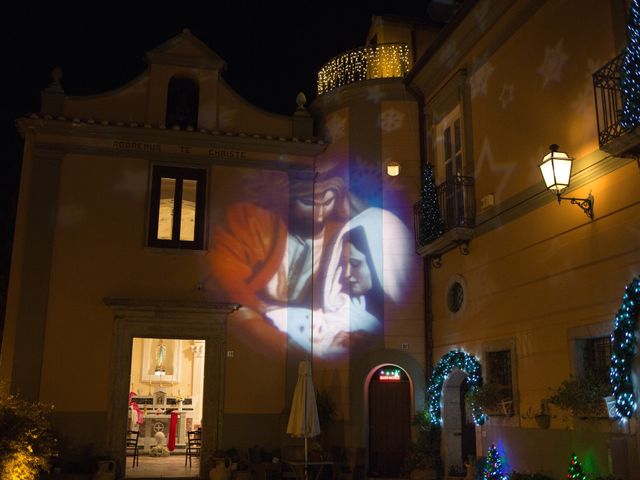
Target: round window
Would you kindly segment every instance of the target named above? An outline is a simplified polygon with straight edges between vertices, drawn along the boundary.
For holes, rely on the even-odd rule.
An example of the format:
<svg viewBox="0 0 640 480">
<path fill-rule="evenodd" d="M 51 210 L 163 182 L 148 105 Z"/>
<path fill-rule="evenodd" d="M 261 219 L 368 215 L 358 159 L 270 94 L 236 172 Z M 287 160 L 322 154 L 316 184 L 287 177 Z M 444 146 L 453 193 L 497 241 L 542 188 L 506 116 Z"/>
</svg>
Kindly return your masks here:
<svg viewBox="0 0 640 480">
<path fill-rule="evenodd" d="M 456 281 L 450 287 L 447 296 L 447 302 L 449 310 L 453 313 L 458 312 L 461 308 L 463 304 L 464 300 L 464 290 L 462 284 Z"/>
</svg>

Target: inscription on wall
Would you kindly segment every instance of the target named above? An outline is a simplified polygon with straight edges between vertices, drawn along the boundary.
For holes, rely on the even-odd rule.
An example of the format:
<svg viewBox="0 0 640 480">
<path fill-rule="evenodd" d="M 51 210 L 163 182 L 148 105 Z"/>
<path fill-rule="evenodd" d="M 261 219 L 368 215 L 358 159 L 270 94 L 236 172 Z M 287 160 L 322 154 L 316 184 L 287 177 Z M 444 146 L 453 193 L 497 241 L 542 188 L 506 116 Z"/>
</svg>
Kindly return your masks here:
<svg viewBox="0 0 640 480">
<path fill-rule="evenodd" d="M 237 150 L 224 149 L 213 147 L 195 147 L 179 145 L 166 145 L 154 143 L 114 140 L 112 144 L 112 149 L 125 150 L 132 150 L 144 152 L 178 153 L 192 155 L 205 155 L 217 158 L 226 159 L 233 159 L 242 160 L 246 158 L 246 152 Z"/>
</svg>

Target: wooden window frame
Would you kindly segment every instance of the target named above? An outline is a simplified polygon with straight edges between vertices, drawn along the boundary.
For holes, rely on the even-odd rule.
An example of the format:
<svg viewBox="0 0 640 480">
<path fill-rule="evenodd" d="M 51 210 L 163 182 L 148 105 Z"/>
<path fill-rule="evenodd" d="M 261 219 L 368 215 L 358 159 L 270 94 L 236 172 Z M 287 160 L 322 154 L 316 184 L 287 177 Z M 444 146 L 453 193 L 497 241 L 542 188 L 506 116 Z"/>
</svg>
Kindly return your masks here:
<svg viewBox="0 0 640 480">
<path fill-rule="evenodd" d="M 159 165 L 153 165 L 152 170 L 151 190 L 150 197 L 148 243 L 149 247 L 202 250 L 204 246 L 205 200 L 207 170 L 200 168 L 178 167 Z M 174 196 L 174 212 L 172 228 L 172 240 L 158 239 L 158 226 L 161 186 L 161 178 L 172 178 L 176 180 Z M 182 188 L 183 180 L 196 180 L 196 199 L 194 241 L 180 240 L 181 208 L 177 208 L 182 203 Z"/>
</svg>

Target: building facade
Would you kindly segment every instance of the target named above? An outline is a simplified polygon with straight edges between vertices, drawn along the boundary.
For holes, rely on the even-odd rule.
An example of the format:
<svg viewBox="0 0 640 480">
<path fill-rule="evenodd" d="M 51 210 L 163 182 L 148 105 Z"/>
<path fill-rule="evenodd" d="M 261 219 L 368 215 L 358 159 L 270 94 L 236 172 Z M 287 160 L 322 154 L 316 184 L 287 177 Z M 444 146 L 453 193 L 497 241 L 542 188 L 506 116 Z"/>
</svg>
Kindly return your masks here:
<svg viewBox="0 0 640 480">
<path fill-rule="evenodd" d="M 292 116 L 271 115 L 245 102 L 222 79 L 225 62 L 187 30 L 147 54 L 148 70 L 119 90 L 91 97 L 66 97 L 57 77 L 44 93 L 41 112 L 18 120 L 25 147 L 0 373 L 13 393 L 54 405 L 54 426 L 74 442 L 116 459 L 119 475 L 125 475 L 125 436 L 135 422 L 126 397 L 142 408 L 145 451 L 152 449 L 151 425 L 168 426 L 170 412 L 178 410 L 178 448 L 182 448 L 186 431 L 200 425 L 203 433 L 202 473 L 207 471 L 215 451 L 259 446 L 283 457 L 302 442 L 287 435 L 287 421 L 300 361 L 311 361 L 315 386 L 337 407 L 334 422 L 323 425 L 323 449 L 357 452 L 367 476 L 401 476 L 404 472 L 413 414 L 423 414 L 441 429 L 440 453 L 446 473 L 453 473 L 496 444 L 508 470 L 564 476 L 574 451 L 592 474 L 636 478 L 640 471 L 636 411 L 621 423 L 614 409 L 585 412 L 563 408 L 555 393 L 570 380 L 594 377 L 606 385 L 616 342 L 612 337 L 625 289 L 640 273 L 637 142 L 633 128 L 620 129 L 620 55 L 627 43 L 629 4 L 623 0 L 464 1 L 443 28 L 396 17 L 374 17 L 363 47 L 329 60 L 318 74 L 318 96 L 308 109 L 302 96 Z M 561 199 L 547 189 L 539 168 L 552 143 L 573 159 L 571 180 Z M 493 387 L 493 403 L 477 399 Z M 629 376 L 637 379 L 637 352 Z"/>
<path fill-rule="evenodd" d="M 558 478 L 566 474 L 573 451 L 594 476 L 614 474 L 633 479 L 639 474 L 637 412 L 626 422 L 609 418 L 602 399 L 599 411 L 586 413 L 577 408 L 587 397 L 573 397 L 573 410 L 552 400 L 561 385 L 577 386 L 597 377 L 608 386 L 615 320 L 627 287 L 639 274 L 638 225 L 638 166 L 633 134 L 616 129 L 616 134 L 605 136 L 608 128 L 619 127 L 620 119 L 611 120 L 611 114 L 621 108 L 620 66 L 611 66 L 626 46 L 629 2 L 536 2 L 466 2 L 439 41 L 418 62 L 406 80 L 424 96 L 425 156 L 433 171 L 417 209 L 420 226 L 417 230 L 418 251 L 430 261 L 428 291 L 432 316 L 433 359 L 442 387 L 430 401 L 442 424 L 442 449 L 445 468 L 462 463 L 468 453 L 486 453 L 491 444 L 496 444 L 509 470 L 542 471 Z M 470 412 L 460 414 L 461 394 L 473 380 L 449 352 L 461 350 L 481 366 L 483 381 L 493 387 L 494 401 L 482 426 L 475 426 Z M 539 167 L 552 144 L 561 144 L 561 151 L 574 158 L 570 186 L 562 192 L 563 201 L 547 189 Z M 593 217 L 573 202 L 587 208 L 592 200 Z"/>
<path fill-rule="evenodd" d="M 287 434 L 287 423 L 300 361 L 311 361 L 316 386 L 335 408 L 334 422 L 321 433 L 323 449 L 356 452 L 363 465 L 370 443 L 370 410 L 376 410 L 374 425 L 386 441 L 377 440 L 373 462 L 380 471 L 400 471 L 410 432 L 410 415 L 424 404 L 425 358 L 421 258 L 415 254 L 411 226 L 419 168 L 416 100 L 405 95 L 401 76 L 371 80 L 367 88 L 354 86 L 352 100 L 328 108 L 321 127 L 305 107 L 304 95 L 297 98 L 298 108 L 291 116 L 270 115 L 237 96 L 221 77 L 226 63 L 187 30 L 147 54 L 148 70 L 124 87 L 97 96 L 74 97 L 64 94 L 58 71 L 42 96 L 42 111 L 17 121 L 26 141 L 1 364 L 2 376 L 13 394 L 54 405 L 52 422 L 69 449 L 115 458 L 119 476 L 126 475 L 125 444 L 128 429 L 140 429 L 143 454 L 153 453 L 158 430 L 173 438 L 170 415 L 177 414 L 176 452 L 185 447 L 187 430 L 202 427 L 202 474 L 208 472 L 215 451 L 259 446 L 275 456 L 293 460 L 303 442 Z M 402 149 L 404 178 L 386 176 L 386 159 L 397 146 Z M 389 111 L 389 127 L 372 135 L 358 125 L 374 128 L 382 112 Z M 399 432 L 390 445 L 388 431 Z"/>
</svg>

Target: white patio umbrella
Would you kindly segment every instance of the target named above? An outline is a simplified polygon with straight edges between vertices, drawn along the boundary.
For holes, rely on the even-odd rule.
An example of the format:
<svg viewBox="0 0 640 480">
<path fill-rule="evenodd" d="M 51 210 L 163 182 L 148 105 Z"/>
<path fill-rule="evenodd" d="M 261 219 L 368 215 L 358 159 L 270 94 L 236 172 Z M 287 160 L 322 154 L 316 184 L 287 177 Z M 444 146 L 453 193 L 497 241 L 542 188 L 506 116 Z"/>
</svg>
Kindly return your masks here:
<svg viewBox="0 0 640 480">
<path fill-rule="evenodd" d="M 312 378 L 311 366 L 308 360 L 304 360 L 300 362 L 298 369 L 298 379 L 294 391 L 289 419 L 287 427 L 287 433 L 295 437 L 304 437 L 305 478 L 306 476 L 308 457 L 308 439 L 316 436 L 320 434 L 320 428 L 317 408 L 315 391 Z"/>
</svg>

